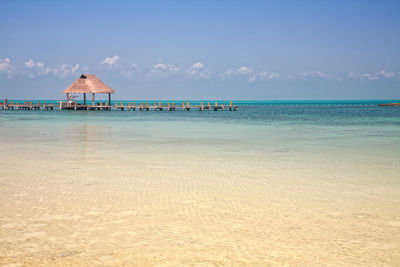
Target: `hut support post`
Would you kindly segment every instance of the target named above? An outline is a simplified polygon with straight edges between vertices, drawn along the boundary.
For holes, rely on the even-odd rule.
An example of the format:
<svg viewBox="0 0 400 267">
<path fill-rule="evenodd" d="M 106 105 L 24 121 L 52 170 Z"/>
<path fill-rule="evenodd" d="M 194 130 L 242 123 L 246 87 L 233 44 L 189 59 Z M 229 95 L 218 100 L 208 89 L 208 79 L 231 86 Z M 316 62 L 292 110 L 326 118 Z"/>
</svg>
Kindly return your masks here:
<svg viewBox="0 0 400 267">
<path fill-rule="evenodd" d="M 111 107 L 111 93 L 108 93 L 108 102 L 110 103 L 108 103 Z"/>
<path fill-rule="evenodd" d="M 92 93 L 92 105 L 96 104 L 94 103 L 95 99 L 95 93 Z"/>
<path fill-rule="evenodd" d="M 86 105 L 86 93 L 84 93 L 84 105 Z"/>
</svg>

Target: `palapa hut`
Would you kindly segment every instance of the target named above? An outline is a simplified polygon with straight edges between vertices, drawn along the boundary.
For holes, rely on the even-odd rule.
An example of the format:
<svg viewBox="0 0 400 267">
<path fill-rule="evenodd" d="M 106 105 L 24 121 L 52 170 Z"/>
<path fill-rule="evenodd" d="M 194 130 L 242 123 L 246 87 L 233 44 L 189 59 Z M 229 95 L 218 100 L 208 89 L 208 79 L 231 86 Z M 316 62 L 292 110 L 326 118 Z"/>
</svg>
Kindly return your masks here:
<svg viewBox="0 0 400 267">
<path fill-rule="evenodd" d="M 70 94 L 77 93 L 83 93 L 84 97 L 84 103 L 86 106 L 86 94 L 91 92 L 92 96 L 92 103 L 94 106 L 95 93 L 108 94 L 108 101 L 111 106 L 111 94 L 115 92 L 114 90 L 105 84 L 94 74 L 82 74 L 78 80 L 77 80 L 62 92 L 67 95 L 67 101 L 71 100 L 70 99 Z"/>
</svg>

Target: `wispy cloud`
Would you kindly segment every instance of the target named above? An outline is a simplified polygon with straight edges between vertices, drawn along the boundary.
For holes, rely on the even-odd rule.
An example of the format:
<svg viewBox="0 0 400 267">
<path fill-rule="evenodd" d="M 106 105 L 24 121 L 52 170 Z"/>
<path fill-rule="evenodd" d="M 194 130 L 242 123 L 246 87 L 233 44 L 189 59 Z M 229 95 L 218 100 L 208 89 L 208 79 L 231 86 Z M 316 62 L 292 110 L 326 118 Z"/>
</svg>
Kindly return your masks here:
<svg viewBox="0 0 400 267">
<path fill-rule="evenodd" d="M 180 69 L 180 68 L 173 64 L 169 64 L 159 63 L 160 64 L 153 65 L 152 70 L 154 72 L 158 72 L 169 73 L 174 74 L 179 73 Z"/>
<path fill-rule="evenodd" d="M 277 80 L 281 78 L 281 74 L 274 72 L 259 72 L 257 76 L 258 76 L 259 80 L 264 81 L 266 81 Z"/>
<path fill-rule="evenodd" d="M 45 64 L 41 62 L 36 62 L 32 59 L 27 60 L 29 61 L 24 62 L 24 66 L 19 72 L 20 74 L 29 76 L 29 77 L 33 78 L 37 76 L 49 75 L 53 75 L 62 78 L 68 77 L 66 76 L 77 74 L 80 66 L 80 64 L 73 64 L 75 65 L 67 64 L 63 64 L 56 66 L 53 67 Z"/>
<path fill-rule="evenodd" d="M 313 70 L 311 71 L 307 71 L 295 74 L 289 75 L 288 78 L 292 80 L 300 80 L 319 79 L 336 80 L 340 80 L 342 79 L 338 76 L 320 71 L 317 71 Z"/>
<path fill-rule="evenodd" d="M 53 68 L 46 68 L 44 72 L 46 74 L 52 74 L 59 77 L 64 78 L 70 75 L 77 74 L 78 74 L 78 70 L 80 66 L 80 64 L 71 65 L 69 64 L 63 64 Z"/>
<path fill-rule="evenodd" d="M 0 58 L 0 72 L 4 72 L 9 71 L 11 66 L 11 62 L 10 58 Z"/>
<path fill-rule="evenodd" d="M 25 67 L 29 68 L 30 69 L 34 68 L 35 67 L 40 68 L 40 69 L 44 67 L 44 63 L 39 62 L 35 62 L 33 59 L 29 59 L 28 61 L 24 63 Z"/>
<path fill-rule="evenodd" d="M 240 66 L 239 68 L 235 69 L 230 68 L 218 76 L 222 79 L 220 80 L 224 80 L 233 76 L 249 76 L 253 74 L 253 69 L 250 68 L 246 66 Z M 248 78 L 251 79 L 251 77 Z"/>
<path fill-rule="evenodd" d="M 113 66 L 118 63 L 118 62 L 120 58 L 118 55 L 115 55 L 111 57 L 107 57 L 101 62 L 105 64 L 106 64 L 110 66 Z"/>
<path fill-rule="evenodd" d="M 196 62 L 188 68 L 187 75 L 188 73 L 189 77 L 201 79 L 210 79 L 210 73 L 203 63 L 199 62 Z"/>
<path fill-rule="evenodd" d="M 317 79 L 322 80 L 342 81 L 347 80 L 367 80 L 371 81 L 384 80 L 400 80 L 400 72 L 396 72 L 384 70 L 368 73 L 349 72 L 348 74 L 338 75 L 328 73 L 316 70 L 307 71 L 291 74 L 283 74 L 276 72 L 261 70 L 257 70 L 252 67 L 243 65 L 237 68 L 228 68 L 222 72 L 212 72 L 207 68 L 203 62 L 197 62 L 185 66 L 160 62 L 148 67 L 135 64 L 124 64 L 119 62 L 120 58 L 117 54 L 113 56 L 105 58 L 100 65 L 94 65 L 66 64 L 66 63 L 53 66 L 31 59 L 19 64 L 11 63 L 10 57 L 0 58 L 0 74 L 7 74 L 3 77 L 13 78 L 19 76 L 27 76 L 33 78 L 39 76 L 51 75 L 61 78 L 79 74 L 81 72 L 107 73 L 116 77 L 143 80 L 147 81 L 165 79 L 200 80 L 198 79 L 207 80 L 213 79 L 228 80 L 241 79 L 246 80 L 251 83 L 258 82 L 266 82 L 276 80 L 301 80 L 305 81 Z"/>
<path fill-rule="evenodd" d="M 240 68 L 234 69 L 230 68 L 218 76 L 222 79 L 220 80 L 225 80 L 231 77 L 237 76 L 240 77 L 245 77 L 249 82 L 262 81 L 266 81 L 277 80 L 281 78 L 281 74 L 280 74 L 276 72 L 260 71 L 256 71 L 252 68 L 247 66 L 241 66 Z"/>
<path fill-rule="evenodd" d="M 24 69 L 20 72 L 23 72 L 21 73 L 30 77 L 33 78 L 38 75 L 42 75 L 46 74 L 45 64 L 40 62 L 36 62 L 32 59 L 30 59 L 24 63 Z"/>
<path fill-rule="evenodd" d="M 370 80 L 387 79 L 391 79 L 396 77 L 396 73 L 392 72 L 389 72 L 387 71 L 382 70 L 377 72 L 371 73 L 367 73 L 362 75 L 363 78 Z"/>
<path fill-rule="evenodd" d="M 169 79 L 173 77 L 177 78 L 178 77 L 182 75 L 182 73 L 181 68 L 173 64 L 159 63 L 154 65 L 149 69 L 145 69 L 144 71 L 144 75 L 143 77 L 147 80 L 156 80 Z"/>
<path fill-rule="evenodd" d="M 117 75 L 118 76 L 124 78 L 143 78 L 144 70 L 142 67 L 137 64 L 132 64 L 125 66 L 123 65 L 119 66 L 115 71 Z"/>
</svg>

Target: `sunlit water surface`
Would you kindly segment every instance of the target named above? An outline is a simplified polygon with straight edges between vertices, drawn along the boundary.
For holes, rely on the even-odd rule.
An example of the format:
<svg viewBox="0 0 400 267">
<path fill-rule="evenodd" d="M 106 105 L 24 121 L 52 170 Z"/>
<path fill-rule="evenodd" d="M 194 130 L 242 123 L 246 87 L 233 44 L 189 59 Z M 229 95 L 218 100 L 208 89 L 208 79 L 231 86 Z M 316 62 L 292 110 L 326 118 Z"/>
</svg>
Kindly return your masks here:
<svg viewBox="0 0 400 267">
<path fill-rule="evenodd" d="M 0 264 L 8 266 L 123 265 L 247 265 L 251 266 L 278 265 L 397 265 L 400 261 L 400 107 L 378 107 L 375 102 L 338 102 L 242 103 L 239 111 L 142 112 L 30 111 L 0 111 Z"/>
</svg>

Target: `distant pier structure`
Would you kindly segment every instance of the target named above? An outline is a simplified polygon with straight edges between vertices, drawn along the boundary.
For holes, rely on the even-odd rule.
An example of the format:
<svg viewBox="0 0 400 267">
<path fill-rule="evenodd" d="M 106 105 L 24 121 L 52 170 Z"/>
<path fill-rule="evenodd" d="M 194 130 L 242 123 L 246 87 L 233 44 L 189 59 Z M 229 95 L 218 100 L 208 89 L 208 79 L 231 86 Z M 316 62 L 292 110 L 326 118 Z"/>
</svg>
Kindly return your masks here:
<svg viewBox="0 0 400 267">
<path fill-rule="evenodd" d="M 94 74 L 82 74 L 78 79 L 62 92 L 66 94 L 67 100 L 67 106 L 71 106 L 76 103 L 71 98 L 71 94 L 83 94 L 83 104 L 85 107 L 87 103 L 86 98 L 86 94 L 92 94 L 92 105 L 95 106 L 95 94 L 108 94 L 108 105 L 111 106 L 111 95 L 116 91 L 104 83 Z M 60 108 L 63 107 L 61 103 Z"/>
<path fill-rule="evenodd" d="M 165 101 L 151 104 L 147 101 L 129 102 L 131 101 L 119 101 L 113 105 L 111 102 L 111 94 L 116 93 L 113 89 L 104 83 L 94 74 L 82 74 L 79 78 L 62 92 L 66 94 L 66 101 L 60 100 L 59 105 L 52 103 L 41 102 L 25 101 L 22 103 L 19 101 L 14 102 L 6 99 L 0 105 L 0 110 L 52 110 L 58 107 L 61 110 L 99 110 L 130 111 L 147 111 L 151 110 L 158 111 L 171 111 L 180 110 L 184 111 L 197 110 L 202 111 L 207 110 L 222 111 L 226 110 L 235 111 L 239 109 L 239 105 L 233 105 L 231 100 L 230 102 L 225 104 L 216 102 L 215 103 L 205 102 L 195 105 L 182 101 L 181 104 L 175 103 L 176 101 L 171 102 Z M 108 94 L 108 101 L 99 101 L 95 102 L 95 94 Z M 83 103 L 80 101 L 74 101 L 77 96 L 73 94 L 83 94 Z M 88 103 L 87 98 L 87 94 L 91 95 L 91 103 Z"/>
</svg>

